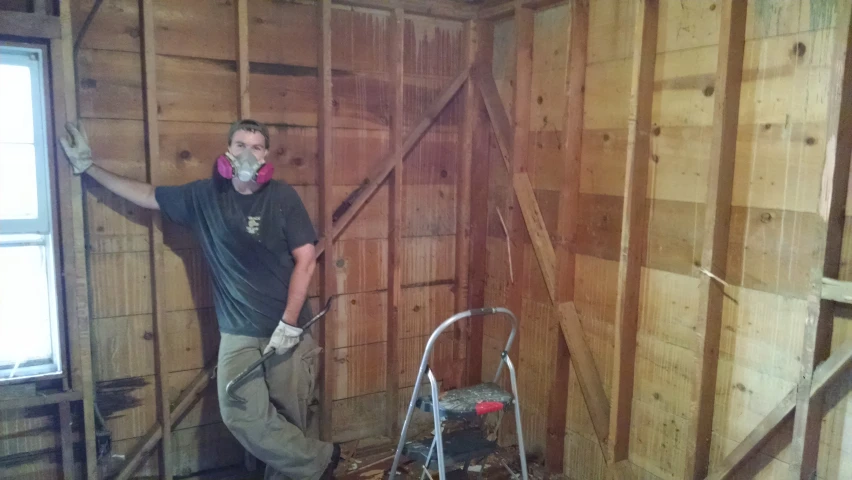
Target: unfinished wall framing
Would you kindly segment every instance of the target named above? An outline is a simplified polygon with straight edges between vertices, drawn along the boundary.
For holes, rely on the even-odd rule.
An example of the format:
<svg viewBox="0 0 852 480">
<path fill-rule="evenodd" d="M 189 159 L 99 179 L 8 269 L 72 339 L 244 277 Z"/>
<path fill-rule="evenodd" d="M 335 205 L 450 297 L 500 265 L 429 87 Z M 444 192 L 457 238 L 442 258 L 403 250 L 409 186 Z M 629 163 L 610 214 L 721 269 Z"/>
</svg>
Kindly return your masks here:
<svg viewBox="0 0 852 480">
<path fill-rule="evenodd" d="M 718 372 L 708 371 L 715 381 L 714 393 L 703 405 L 714 405 L 711 441 L 706 444 L 710 473 L 723 464 L 723 460 L 796 384 L 813 267 L 822 275 L 822 261 L 814 256 L 821 243 L 818 208 L 829 137 L 838 133 L 830 129 L 829 89 L 842 86 L 843 59 L 844 35 L 848 15 L 845 2 L 749 1 L 746 7 L 745 33 L 741 80 L 730 80 L 741 93 L 733 123 L 736 133 L 734 151 L 730 220 L 722 254 L 727 271 L 702 265 L 708 170 L 715 136 L 714 103 L 731 96 L 718 67 L 720 23 L 731 2 L 636 2 L 609 0 L 590 3 L 581 158 L 576 236 L 566 240 L 576 255 L 573 297 L 609 397 L 615 409 L 616 320 L 619 302 L 619 259 L 625 261 L 621 223 L 630 138 L 628 126 L 635 117 L 629 108 L 637 48 L 637 8 L 654 3 L 657 14 L 655 50 L 643 54 L 644 62 L 655 57 L 651 87 L 650 153 L 637 161 L 647 162 L 646 195 L 647 235 L 641 246 L 641 274 L 636 278 L 638 318 L 635 357 L 620 360 L 635 366 L 626 425 L 614 418 L 608 441 L 611 454 L 601 449 L 572 365 L 570 377 L 563 471 L 575 478 L 604 478 L 617 455 L 618 432 L 630 432 L 624 452 L 633 474 L 641 478 L 688 478 L 689 436 L 695 434 L 689 398 L 702 359 L 714 358 L 714 347 L 702 355 L 695 333 L 701 283 L 717 283 L 701 269 L 720 274 L 726 284 L 719 317 Z M 522 288 L 524 297 L 519 374 L 523 384 L 525 368 L 544 373 L 556 366 L 557 314 L 546 311 L 546 284 L 527 245 L 527 275 L 510 281 L 505 238 L 496 210 L 507 210 L 511 188 L 498 154 L 490 156 L 486 304 L 507 303 L 507 289 Z M 531 132 L 548 129 L 559 136 L 561 116 L 553 108 L 566 103 L 565 67 L 570 61 L 558 47 L 566 43 L 577 3 L 537 12 L 533 57 L 533 79 Z M 830 389 L 819 449 L 818 478 L 841 478 L 849 472 L 842 422 L 848 421 L 848 382 L 840 381 Z M 571 166 L 566 152 L 550 153 L 540 132 L 528 160 L 528 171 L 551 238 L 560 239 L 557 200 L 550 191 L 558 173 Z M 493 73 L 508 112 L 512 109 L 513 58 L 516 19 L 509 18 L 495 23 Z M 780 478 L 795 462 L 781 433 L 741 470 L 761 478 Z M 528 443 L 542 450 L 548 437 L 541 426 L 554 417 L 541 408 L 548 384 L 522 389 Z M 850 327 L 838 308 L 831 343 L 839 352 Z M 500 345 L 486 332 L 484 364 L 495 360 Z M 527 344 L 526 332 L 547 332 Z"/>
<path fill-rule="evenodd" d="M 336 294 L 335 306 L 318 332 L 326 345 L 320 410 L 323 436 L 342 442 L 397 435 L 427 337 L 442 320 L 467 307 L 507 306 L 520 318 L 519 338 L 511 353 L 517 367 L 527 452 L 542 455 L 549 470 L 573 478 L 724 478 L 852 478 L 852 342 L 850 221 L 848 116 L 852 103 L 851 4 L 845 0 L 486 0 L 478 7 L 448 0 L 290 0 L 79 0 L 31 24 L 61 44 L 66 73 L 77 70 L 77 97 L 67 96 L 56 118 L 79 118 L 87 128 L 97 160 L 116 173 L 161 184 L 178 184 L 209 176 L 230 122 L 249 116 L 272 126 L 271 158 L 278 178 L 296 187 L 322 237 L 320 267 L 310 290 L 312 306 Z M 102 473 L 168 478 L 243 465 L 243 451 L 221 422 L 212 378 L 218 339 L 208 275 L 199 247 L 186 232 L 117 198 L 85 177 L 81 185 L 60 169 L 59 188 L 81 200 L 61 209 L 76 234 L 63 247 L 88 269 L 69 290 L 78 322 L 68 326 L 83 343 L 91 319 L 91 369 L 82 343 L 68 345 L 77 362 L 69 391 L 56 406 L 0 411 L 0 454 L 15 454 L 14 478 L 60 477 L 83 472 L 68 443 L 78 443 L 94 459 L 93 428 L 91 410 L 93 392 L 113 438 L 112 453 L 127 457 L 101 466 Z M 474 322 L 442 337 L 431 364 L 445 389 L 492 378 L 508 332 L 504 325 Z M 9 2 L 18 15 L 40 2 Z M 513 444 L 513 422 L 506 422 L 501 441 Z M 68 418 L 86 420 L 82 428 L 69 428 Z"/>
</svg>

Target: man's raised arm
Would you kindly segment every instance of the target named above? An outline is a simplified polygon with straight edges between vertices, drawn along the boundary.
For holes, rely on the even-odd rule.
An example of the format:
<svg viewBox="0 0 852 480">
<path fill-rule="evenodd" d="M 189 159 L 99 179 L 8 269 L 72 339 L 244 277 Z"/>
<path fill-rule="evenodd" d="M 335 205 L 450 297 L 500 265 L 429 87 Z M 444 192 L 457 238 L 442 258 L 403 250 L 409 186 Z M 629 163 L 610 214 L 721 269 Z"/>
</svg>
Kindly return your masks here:
<svg viewBox="0 0 852 480">
<path fill-rule="evenodd" d="M 94 165 L 87 135 L 84 130 L 69 122 L 65 125 L 69 135 L 60 139 L 61 143 L 75 175 L 79 175 L 85 172 L 106 188 L 117 195 L 141 207 L 151 209 L 160 209 L 155 197 L 155 186 L 115 174 L 98 166 Z"/>
</svg>

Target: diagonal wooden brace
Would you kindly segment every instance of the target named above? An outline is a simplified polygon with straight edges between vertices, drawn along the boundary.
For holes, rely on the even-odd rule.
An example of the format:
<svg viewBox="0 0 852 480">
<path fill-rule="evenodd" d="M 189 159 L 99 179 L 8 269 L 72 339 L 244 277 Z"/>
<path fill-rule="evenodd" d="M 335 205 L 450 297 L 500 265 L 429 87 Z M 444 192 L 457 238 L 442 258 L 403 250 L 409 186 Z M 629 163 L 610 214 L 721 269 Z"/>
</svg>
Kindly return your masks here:
<svg viewBox="0 0 852 480">
<path fill-rule="evenodd" d="M 333 225 L 331 233 L 322 239 L 316 249 L 316 256 L 319 257 L 337 237 L 341 234 L 388 176 L 396 163 L 408 153 L 413 148 L 468 79 L 470 69 L 466 66 L 432 103 L 422 116 L 419 122 L 404 138 L 401 149 L 392 152 L 387 155 L 383 159 L 359 187 L 360 192 L 355 199 L 346 199 L 352 203 Z"/>
<path fill-rule="evenodd" d="M 559 309 L 561 330 L 568 346 L 571 360 L 577 373 L 580 386 L 586 402 L 599 443 L 604 452 L 609 428 L 609 403 L 602 382 L 586 339 L 573 302 L 558 303 L 556 295 L 556 255 L 548 233 L 529 178 L 525 172 L 513 175 L 513 186 L 543 274 L 551 300 Z M 507 168 L 509 164 L 508 159 L 513 146 L 509 119 L 499 95 L 493 76 L 482 65 L 478 65 L 471 70 L 471 77 L 476 83 L 482 95 Z"/>
<path fill-rule="evenodd" d="M 732 478 L 734 473 L 765 444 L 774 433 L 786 422 L 791 421 L 796 405 L 797 389 L 795 386 L 781 401 L 719 465 L 719 469 L 707 476 L 707 480 L 720 480 Z M 852 365 L 852 342 L 847 342 L 842 345 L 824 362 L 815 369 L 811 385 L 810 398 L 818 396 Z"/>
</svg>

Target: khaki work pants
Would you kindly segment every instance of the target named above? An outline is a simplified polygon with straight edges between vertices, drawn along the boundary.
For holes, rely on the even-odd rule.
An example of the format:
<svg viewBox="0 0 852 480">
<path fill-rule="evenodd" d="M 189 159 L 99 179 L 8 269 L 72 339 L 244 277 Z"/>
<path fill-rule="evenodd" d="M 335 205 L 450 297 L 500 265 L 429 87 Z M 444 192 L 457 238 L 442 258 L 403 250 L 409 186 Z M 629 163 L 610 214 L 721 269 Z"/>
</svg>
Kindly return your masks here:
<svg viewBox="0 0 852 480">
<path fill-rule="evenodd" d="M 283 355 L 275 355 L 254 371 L 235 392 L 248 402 L 241 404 L 230 399 L 225 390 L 227 383 L 260 357 L 269 339 L 221 333 L 217 379 L 219 406 L 224 423 L 236 438 L 249 452 L 267 465 L 265 479 L 315 480 L 320 477 L 330 461 L 333 448 L 332 444 L 318 441 L 308 405 L 315 399 L 316 381 L 316 360 L 320 350 L 310 334 L 306 332 L 299 344 Z"/>
</svg>

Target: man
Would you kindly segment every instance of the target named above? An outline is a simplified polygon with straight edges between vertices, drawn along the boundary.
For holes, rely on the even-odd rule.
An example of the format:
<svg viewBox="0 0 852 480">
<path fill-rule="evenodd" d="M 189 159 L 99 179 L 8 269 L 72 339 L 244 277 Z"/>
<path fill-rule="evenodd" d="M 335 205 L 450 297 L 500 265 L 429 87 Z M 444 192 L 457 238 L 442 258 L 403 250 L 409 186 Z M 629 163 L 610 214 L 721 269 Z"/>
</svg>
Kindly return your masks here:
<svg viewBox="0 0 852 480">
<path fill-rule="evenodd" d="M 221 335 L 217 376 L 219 405 L 224 423 L 246 449 L 267 464 L 266 478 L 330 479 L 340 457 L 340 446 L 320 441 L 308 433 L 310 422 L 308 404 L 315 398 L 317 346 L 311 335 L 300 328 L 310 317 L 310 309 L 305 301 L 315 262 L 316 234 L 299 196 L 291 186 L 271 179 L 272 165 L 264 163 L 270 145 L 267 126 L 252 120 L 234 122 L 229 131 L 227 153 L 218 159 L 212 177 L 178 186 L 155 186 L 116 175 L 94 164 L 86 134 L 70 123 L 66 127 L 70 136 L 60 140 L 76 175 L 86 173 L 114 193 L 141 207 L 160 210 L 165 219 L 189 228 L 200 243 L 211 272 L 215 308 Z M 226 384 L 263 354 L 273 349 L 277 354 L 254 372 L 240 388 L 240 395 L 248 399 L 246 404 L 232 402 L 225 392 Z"/>
</svg>

